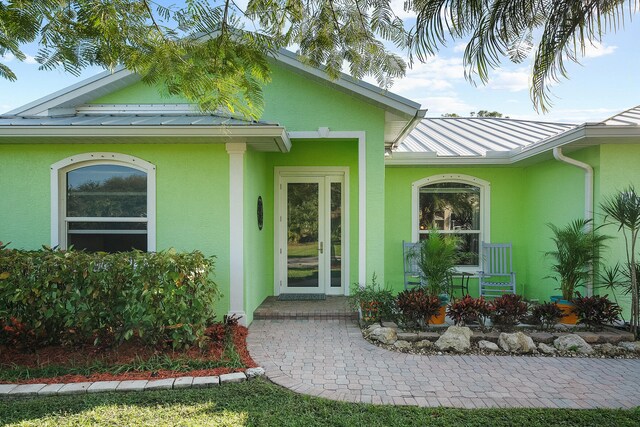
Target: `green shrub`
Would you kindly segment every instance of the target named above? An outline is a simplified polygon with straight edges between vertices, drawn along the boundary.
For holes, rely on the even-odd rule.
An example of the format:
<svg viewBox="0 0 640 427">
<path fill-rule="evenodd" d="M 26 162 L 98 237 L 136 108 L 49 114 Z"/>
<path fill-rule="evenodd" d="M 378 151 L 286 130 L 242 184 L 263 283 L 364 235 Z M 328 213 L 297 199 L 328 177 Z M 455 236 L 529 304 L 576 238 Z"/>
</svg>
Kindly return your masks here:
<svg viewBox="0 0 640 427">
<path fill-rule="evenodd" d="M 358 310 L 361 314 L 361 319 L 365 322 L 370 323 L 381 322 L 385 320 L 394 320 L 396 308 L 395 306 L 396 300 L 393 294 L 390 290 L 385 288 L 377 282 L 375 273 L 374 272 L 371 283 L 364 286 L 354 283 L 351 289 L 351 294 L 349 298 L 349 304 L 354 310 Z"/>
<path fill-rule="evenodd" d="M 213 306 L 219 295 L 217 286 L 211 278 L 214 267 L 214 260 L 197 251 L 186 253 L 171 251 L 148 253 L 137 251 L 110 254 L 45 249 L 37 251 L 12 250 L 0 247 L 0 342 L 8 343 L 21 338 L 12 332 L 17 324 L 21 329 L 21 336 L 29 339 L 23 345 L 72 344 L 89 343 L 107 345 L 137 337 L 147 344 L 170 344 L 177 348 L 203 342 L 205 328 L 215 317 Z"/>
</svg>

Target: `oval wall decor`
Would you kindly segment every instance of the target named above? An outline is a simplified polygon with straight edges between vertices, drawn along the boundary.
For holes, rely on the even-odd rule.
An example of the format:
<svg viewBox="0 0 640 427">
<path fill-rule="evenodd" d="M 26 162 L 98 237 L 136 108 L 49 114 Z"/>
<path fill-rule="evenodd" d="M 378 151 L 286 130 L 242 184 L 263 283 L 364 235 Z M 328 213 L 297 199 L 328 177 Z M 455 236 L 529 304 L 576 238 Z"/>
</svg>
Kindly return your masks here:
<svg viewBox="0 0 640 427">
<path fill-rule="evenodd" d="M 263 208 L 263 204 L 262 197 L 260 196 L 258 197 L 257 206 L 257 218 L 259 231 L 263 229 L 264 215 Z"/>
</svg>

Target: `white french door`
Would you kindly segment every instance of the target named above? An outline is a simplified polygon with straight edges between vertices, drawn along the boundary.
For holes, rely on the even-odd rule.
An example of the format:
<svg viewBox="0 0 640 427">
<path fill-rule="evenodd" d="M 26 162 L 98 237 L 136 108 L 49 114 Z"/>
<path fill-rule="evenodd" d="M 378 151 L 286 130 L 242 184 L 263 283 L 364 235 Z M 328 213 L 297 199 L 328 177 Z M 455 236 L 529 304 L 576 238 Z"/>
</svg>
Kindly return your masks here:
<svg viewBox="0 0 640 427">
<path fill-rule="evenodd" d="M 346 274 L 345 239 L 345 171 L 318 173 L 299 171 L 280 171 L 277 185 L 279 213 L 276 217 L 278 222 L 278 272 L 276 276 L 279 292 L 292 293 L 307 293 L 344 294 Z"/>
</svg>

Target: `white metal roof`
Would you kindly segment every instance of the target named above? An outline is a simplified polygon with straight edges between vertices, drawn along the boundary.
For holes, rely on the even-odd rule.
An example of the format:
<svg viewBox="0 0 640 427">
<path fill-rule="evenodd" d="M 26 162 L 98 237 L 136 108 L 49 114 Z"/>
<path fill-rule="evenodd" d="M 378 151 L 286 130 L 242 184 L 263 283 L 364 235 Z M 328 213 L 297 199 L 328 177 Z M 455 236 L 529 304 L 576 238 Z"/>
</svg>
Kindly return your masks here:
<svg viewBox="0 0 640 427">
<path fill-rule="evenodd" d="M 399 153 L 416 153 L 455 157 L 481 157 L 494 152 L 508 152 L 515 149 L 522 148 L 538 143 L 575 127 L 573 124 L 543 122 L 501 118 L 472 117 L 468 118 L 446 118 L 424 118 L 393 151 Z"/>
<path fill-rule="evenodd" d="M 613 116 L 603 122 L 606 125 L 629 125 L 636 126 L 640 125 L 640 106 L 636 106 L 623 112 Z"/>
</svg>

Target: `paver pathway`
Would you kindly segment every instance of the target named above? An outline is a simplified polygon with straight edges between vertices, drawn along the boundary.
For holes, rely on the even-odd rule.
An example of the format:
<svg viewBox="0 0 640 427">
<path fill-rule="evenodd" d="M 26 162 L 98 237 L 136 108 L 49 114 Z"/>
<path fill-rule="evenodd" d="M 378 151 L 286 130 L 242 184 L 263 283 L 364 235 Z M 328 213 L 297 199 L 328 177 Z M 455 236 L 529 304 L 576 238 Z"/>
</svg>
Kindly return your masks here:
<svg viewBox="0 0 640 427">
<path fill-rule="evenodd" d="M 405 405 L 463 407 L 467 408 L 496 407 L 560 407 L 564 408 L 627 407 L 640 406 L 640 360 L 490 356 L 423 356 L 387 351 L 364 340 L 357 325 L 351 320 L 293 320 L 255 320 L 249 329 L 248 348 L 255 361 L 266 370 L 267 376 L 276 383 L 300 393 L 353 402 L 386 403 Z"/>
</svg>

